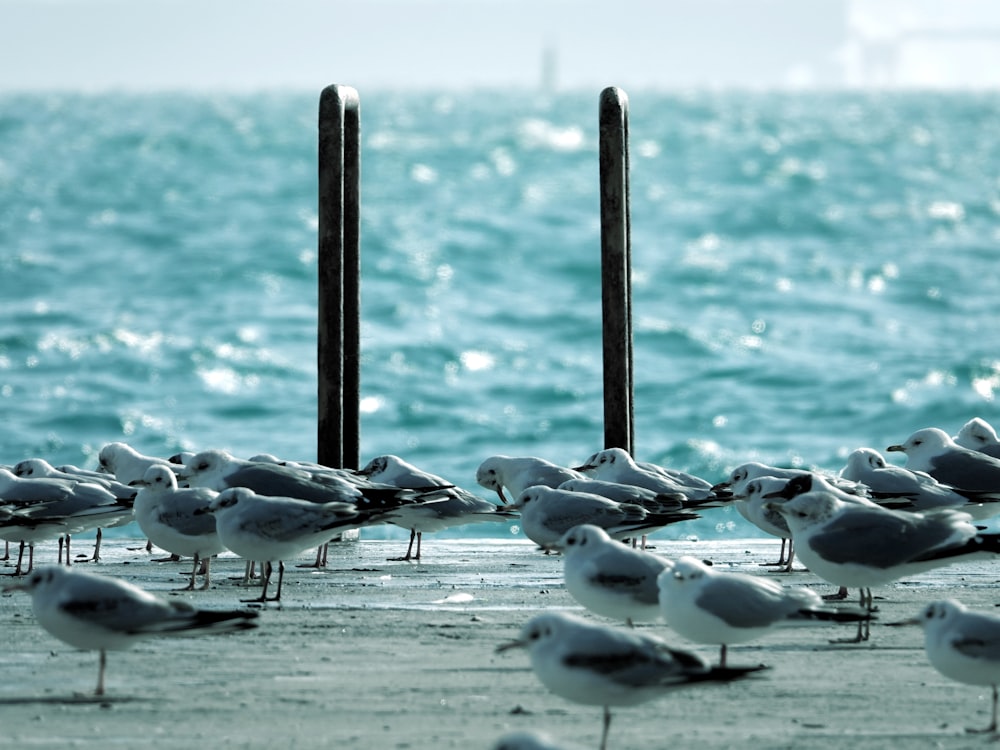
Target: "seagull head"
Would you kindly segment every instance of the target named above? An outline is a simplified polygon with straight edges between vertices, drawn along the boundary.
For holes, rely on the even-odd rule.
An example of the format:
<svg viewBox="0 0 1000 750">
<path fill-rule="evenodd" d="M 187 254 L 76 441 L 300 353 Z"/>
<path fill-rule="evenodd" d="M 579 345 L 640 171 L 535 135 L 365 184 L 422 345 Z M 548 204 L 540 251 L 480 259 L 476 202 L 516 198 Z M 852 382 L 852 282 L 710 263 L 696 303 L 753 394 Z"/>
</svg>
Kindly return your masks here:
<svg viewBox="0 0 1000 750">
<path fill-rule="evenodd" d="M 630 466 L 634 465 L 634 461 L 629 453 L 625 450 L 621 448 L 613 447 L 598 452 L 594 454 L 582 465 L 578 467 L 574 467 L 574 470 L 583 473 L 602 473 L 613 468 L 624 466 Z"/>
<path fill-rule="evenodd" d="M 918 625 L 924 628 L 934 628 L 950 621 L 963 612 L 967 610 L 965 606 L 953 599 L 933 601 L 925 605 L 916 616 L 907 619 L 886 624 L 890 626 L 901 626 Z"/>
<path fill-rule="evenodd" d="M 50 586 L 62 579 L 66 573 L 63 566 L 43 566 L 36 568 L 21 580 L 3 587 L 0 592 L 5 593 L 16 591 L 23 591 L 33 594 Z"/>
<path fill-rule="evenodd" d="M 477 469 L 476 478 L 477 483 L 487 489 L 495 491 L 503 504 L 509 503 L 503 492 L 504 480 L 503 466 L 505 461 L 508 457 L 499 455 L 492 456 L 484 460 Z"/>
<path fill-rule="evenodd" d="M 611 542 L 611 538 L 603 528 L 590 524 L 581 524 L 571 528 L 563 534 L 559 541 L 551 545 L 551 549 L 570 555 L 579 550 L 593 549 L 603 542 Z"/>
<path fill-rule="evenodd" d="M 523 626 L 517 639 L 498 645 L 495 652 L 501 653 L 514 648 L 525 648 L 531 651 L 537 648 L 544 648 L 560 635 L 583 621 L 572 615 L 561 612 L 544 612 L 533 617 Z"/>
<path fill-rule="evenodd" d="M 805 529 L 825 521 L 835 515 L 842 503 L 836 496 L 827 491 L 809 491 L 784 502 L 776 501 L 766 501 L 763 506 L 766 511 L 775 512 L 784 517 L 793 533 L 798 529 Z"/>
<path fill-rule="evenodd" d="M 892 452 L 901 452 L 906 454 L 908 460 L 916 460 L 921 461 L 937 455 L 944 449 L 958 447 L 947 433 L 940 429 L 931 427 L 919 430 L 910 435 L 903 443 L 888 446 L 886 450 Z"/>
</svg>

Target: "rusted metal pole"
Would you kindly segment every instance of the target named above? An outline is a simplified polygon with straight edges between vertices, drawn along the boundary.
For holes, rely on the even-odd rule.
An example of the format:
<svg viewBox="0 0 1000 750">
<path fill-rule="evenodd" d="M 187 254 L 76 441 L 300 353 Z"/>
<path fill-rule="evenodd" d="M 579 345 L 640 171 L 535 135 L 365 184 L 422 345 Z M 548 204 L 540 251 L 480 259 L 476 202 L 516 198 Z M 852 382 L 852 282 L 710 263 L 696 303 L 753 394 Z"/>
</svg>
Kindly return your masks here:
<svg viewBox="0 0 1000 750">
<path fill-rule="evenodd" d="M 318 134 L 318 263 L 319 267 L 318 336 L 318 419 L 317 451 L 319 463 L 337 468 L 358 468 L 360 459 L 360 103 L 356 89 L 347 86 L 331 85 L 324 89 L 320 96 Z"/>
<path fill-rule="evenodd" d="M 630 223 L 629 193 L 628 96 L 615 86 L 603 90 L 600 96 L 599 130 L 600 136 L 599 158 L 600 174 L 602 294 L 605 447 L 620 447 L 632 453 L 634 449 L 634 406 Z"/>
</svg>

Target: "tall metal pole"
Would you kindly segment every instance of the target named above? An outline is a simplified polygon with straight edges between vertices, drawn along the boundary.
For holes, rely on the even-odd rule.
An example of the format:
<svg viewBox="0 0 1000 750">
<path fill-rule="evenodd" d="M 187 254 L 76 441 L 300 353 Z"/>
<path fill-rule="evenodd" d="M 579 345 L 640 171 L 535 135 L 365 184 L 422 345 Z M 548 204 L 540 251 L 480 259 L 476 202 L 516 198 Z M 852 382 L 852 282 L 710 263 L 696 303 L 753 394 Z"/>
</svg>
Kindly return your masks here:
<svg viewBox="0 0 1000 750">
<path fill-rule="evenodd" d="M 620 447 L 632 453 L 634 449 L 634 406 L 632 314 L 628 129 L 628 99 L 626 93 L 615 87 L 610 87 L 601 92 L 599 123 L 600 145 L 599 150 L 601 221 L 601 244 L 605 447 Z"/>
<path fill-rule="evenodd" d="M 319 267 L 318 338 L 318 424 L 317 447 L 318 463 L 339 468 L 358 468 L 360 460 L 360 102 L 356 89 L 347 86 L 330 85 L 321 92 L 319 111 L 318 168 L 318 263 Z"/>
</svg>

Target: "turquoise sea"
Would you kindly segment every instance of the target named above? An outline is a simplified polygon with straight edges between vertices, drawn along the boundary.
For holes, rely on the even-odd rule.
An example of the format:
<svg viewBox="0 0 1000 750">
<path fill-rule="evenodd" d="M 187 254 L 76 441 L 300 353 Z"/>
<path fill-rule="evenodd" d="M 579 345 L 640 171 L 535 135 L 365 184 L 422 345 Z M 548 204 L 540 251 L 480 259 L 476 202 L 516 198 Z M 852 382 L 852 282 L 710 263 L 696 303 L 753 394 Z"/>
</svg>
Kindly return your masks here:
<svg viewBox="0 0 1000 750">
<path fill-rule="evenodd" d="M 938 426 L 953 433 L 973 415 L 1000 424 L 995 396 L 1000 386 L 1000 95 L 950 93 L 630 93 L 637 458 L 691 471 L 714 481 L 746 459 L 838 470 L 850 450 L 863 445 L 883 449 L 921 427 Z M 119 439 L 153 455 L 221 446 L 239 455 L 267 452 L 305 460 L 316 456 L 317 91 L 254 94 L 48 94 L 0 95 L 0 464 L 35 456 L 93 468 L 101 445 Z M 362 460 L 392 452 L 475 491 L 474 469 L 489 454 L 535 455 L 572 465 L 603 447 L 597 138 L 598 90 L 544 96 L 527 90 L 457 92 L 362 91 Z M 719 512 L 662 534 L 754 535 L 732 512 Z M 511 534 L 505 525 L 461 532 Z"/>
</svg>

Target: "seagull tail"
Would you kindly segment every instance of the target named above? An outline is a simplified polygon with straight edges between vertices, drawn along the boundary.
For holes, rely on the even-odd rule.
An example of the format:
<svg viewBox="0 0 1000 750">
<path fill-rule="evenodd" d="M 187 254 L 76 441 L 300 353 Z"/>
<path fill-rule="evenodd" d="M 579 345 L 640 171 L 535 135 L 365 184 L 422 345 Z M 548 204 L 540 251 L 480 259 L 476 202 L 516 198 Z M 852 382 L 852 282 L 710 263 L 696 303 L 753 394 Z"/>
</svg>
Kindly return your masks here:
<svg viewBox="0 0 1000 750">
<path fill-rule="evenodd" d="M 839 609 L 829 608 L 827 609 L 803 609 L 798 611 L 798 617 L 793 619 L 810 622 L 854 623 L 878 619 L 868 611 L 861 609 Z"/>
<path fill-rule="evenodd" d="M 164 634 L 180 635 L 208 633 L 223 633 L 254 629 L 258 626 L 257 620 L 260 614 L 254 610 L 207 610 L 182 608 L 178 607 L 180 616 L 165 621 L 159 631 Z"/>
<path fill-rule="evenodd" d="M 747 677 L 758 672 L 769 669 L 769 667 L 763 664 L 748 666 L 713 666 L 702 674 L 698 674 L 692 675 L 692 681 L 697 682 L 729 682 Z"/>
<path fill-rule="evenodd" d="M 920 562 L 942 560 L 947 560 L 951 558 L 967 556 L 975 553 L 994 554 L 1000 554 L 1000 533 L 980 533 L 973 537 L 963 544 L 941 549 L 933 549 L 922 556 L 915 559 L 910 562 Z"/>
</svg>

